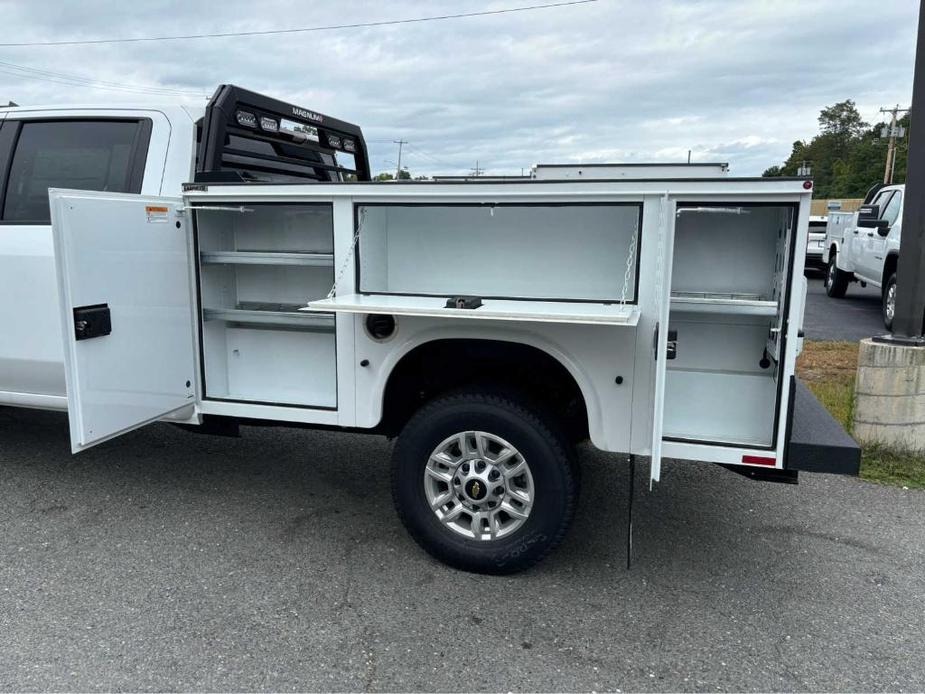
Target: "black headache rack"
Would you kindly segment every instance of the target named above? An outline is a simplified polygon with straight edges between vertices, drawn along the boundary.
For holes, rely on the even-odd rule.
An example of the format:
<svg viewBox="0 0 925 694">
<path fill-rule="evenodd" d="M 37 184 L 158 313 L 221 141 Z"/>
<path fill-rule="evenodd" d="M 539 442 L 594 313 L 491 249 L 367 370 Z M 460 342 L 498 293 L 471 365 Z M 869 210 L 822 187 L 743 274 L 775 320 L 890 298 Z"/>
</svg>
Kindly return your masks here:
<svg viewBox="0 0 925 694">
<path fill-rule="evenodd" d="M 369 181 L 370 175 L 367 151 L 360 127 L 319 113 L 231 85 L 221 85 L 210 100 L 201 127 L 195 177 L 195 182 L 206 183 L 252 182 L 325 182 L 350 180 Z"/>
</svg>

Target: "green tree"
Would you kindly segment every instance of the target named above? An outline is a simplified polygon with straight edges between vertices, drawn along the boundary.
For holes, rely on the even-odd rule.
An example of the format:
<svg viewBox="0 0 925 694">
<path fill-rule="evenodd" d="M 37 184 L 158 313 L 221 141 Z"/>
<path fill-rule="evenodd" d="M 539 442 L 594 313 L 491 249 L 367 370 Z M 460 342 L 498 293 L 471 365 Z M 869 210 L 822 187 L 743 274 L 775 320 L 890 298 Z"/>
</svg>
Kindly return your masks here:
<svg viewBox="0 0 925 694">
<path fill-rule="evenodd" d="M 389 172 L 383 172 L 376 175 L 373 179 L 375 181 L 388 181 L 395 180 L 395 176 Z M 399 173 L 399 180 L 412 180 L 412 175 L 404 166 Z"/>
<path fill-rule="evenodd" d="M 814 180 L 814 195 L 819 198 L 840 198 L 863 197 L 873 184 L 882 181 L 887 151 L 887 141 L 879 138 L 884 122 L 871 126 L 864 122 L 851 99 L 821 109 L 819 120 L 820 132 L 810 140 L 794 142 L 790 156 L 782 164 L 769 167 L 763 176 L 795 176 L 804 162 L 811 168 L 811 176 Z M 894 182 L 904 182 L 907 157 L 906 140 L 900 140 L 897 147 Z M 908 115 L 898 122 L 908 129 L 909 120 Z"/>
</svg>

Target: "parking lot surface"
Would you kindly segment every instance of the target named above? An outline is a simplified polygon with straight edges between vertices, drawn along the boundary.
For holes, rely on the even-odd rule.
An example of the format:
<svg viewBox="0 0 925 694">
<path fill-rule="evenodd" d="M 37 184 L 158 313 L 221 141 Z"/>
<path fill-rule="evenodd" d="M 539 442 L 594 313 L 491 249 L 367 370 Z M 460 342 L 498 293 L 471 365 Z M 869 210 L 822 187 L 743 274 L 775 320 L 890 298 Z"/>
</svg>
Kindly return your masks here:
<svg viewBox="0 0 925 694">
<path fill-rule="evenodd" d="M 287 429 L 245 428 L 241 439 L 200 436 L 159 423 L 71 458 L 64 414 L 0 409 L 0 688 L 7 690 L 824 690 L 923 690 L 925 681 L 925 494 L 824 475 L 803 475 L 799 487 L 752 482 L 718 467 L 669 462 L 661 484 L 649 492 L 644 463 L 637 472 L 635 564 L 625 569 L 628 467 L 623 460 L 586 447 L 581 450 L 584 489 L 575 524 L 560 549 L 534 570 L 510 578 L 463 574 L 432 561 L 408 538 L 392 510 L 387 477 L 390 444 L 381 438 Z"/>
<path fill-rule="evenodd" d="M 881 299 L 880 290 L 872 287 L 863 288 L 857 283 L 850 284 L 845 298 L 839 299 L 830 298 L 825 293 L 821 275 L 810 271 L 807 275 L 807 300 L 804 315 L 804 329 L 807 340 L 830 340 L 853 341 L 885 333 L 881 313 Z"/>
</svg>

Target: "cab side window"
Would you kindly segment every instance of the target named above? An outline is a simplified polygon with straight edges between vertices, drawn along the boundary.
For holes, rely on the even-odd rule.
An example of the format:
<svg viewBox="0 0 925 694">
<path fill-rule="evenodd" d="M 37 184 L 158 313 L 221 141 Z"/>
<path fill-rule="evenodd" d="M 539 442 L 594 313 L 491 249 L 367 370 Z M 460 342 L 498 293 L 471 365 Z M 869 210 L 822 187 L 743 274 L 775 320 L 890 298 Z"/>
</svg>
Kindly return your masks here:
<svg viewBox="0 0 925 694">
<path fill-rule="evenodd" d="M 2 203 L 2 221 L 7 223 L 46 224 L 50 221 L 48 198 L 48 188 L 64 188 L 99 191 L 140 193 L 150 132 L 150 122 L 145 120 L 60 120 L 56 121 L 24 121 L 20 123 L 6 123 L 4 129 L 16 125 L 19 130 L 6 182 Z"/>
<path fill-rule="evenodd" d="M 894 225 L 898 218 L 901 209 L 902 193 L 901 191 L 896 191 L 881 214 L 881 219 L 886 220 L 891 227 Z"/>
</svg>

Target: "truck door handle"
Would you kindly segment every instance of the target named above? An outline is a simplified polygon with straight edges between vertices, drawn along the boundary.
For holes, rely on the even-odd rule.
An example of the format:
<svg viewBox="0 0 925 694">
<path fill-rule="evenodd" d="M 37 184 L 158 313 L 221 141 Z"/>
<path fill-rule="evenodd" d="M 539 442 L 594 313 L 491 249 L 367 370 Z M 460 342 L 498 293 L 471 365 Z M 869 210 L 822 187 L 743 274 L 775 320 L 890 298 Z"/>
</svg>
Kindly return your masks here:
<svg viewBox="0 0 925 694">
<path fill-rule="evenodd" d="M 854 235 L 858 235 L 859 233 L 859 232 L 856 228 L 853 232 Z"/>
<path fill-rule="evenodd" d="M 75 340 L 79 341 L 104 336 L 111 334 L 111 316 L 108 304 L 99 304 L 73 308 L 75 335 Z"/>
<path fill-rule="evenodd" d="M 874 236 L 873 235 L 873 232 L 867 232 L 867 236 L 870 237 Z"/>
</svg>

